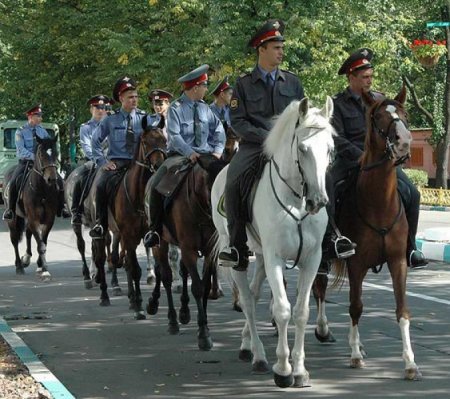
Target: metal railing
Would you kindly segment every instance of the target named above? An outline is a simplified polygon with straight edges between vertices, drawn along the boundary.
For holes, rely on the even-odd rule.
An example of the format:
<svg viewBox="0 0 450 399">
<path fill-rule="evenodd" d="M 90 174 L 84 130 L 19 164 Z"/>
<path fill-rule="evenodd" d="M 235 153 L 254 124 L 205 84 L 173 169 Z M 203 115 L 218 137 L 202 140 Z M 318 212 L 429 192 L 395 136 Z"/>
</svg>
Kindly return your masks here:
<svg viewBox="0 0 450 399">
<path fill-rule="evenodd" d="M 421 196 L 421 204 L 425 205 L 444 206 L 450 206 L 450 190 L 439 188 L 440 189 L 423 188 L 419 188 Z"/>
</svg>

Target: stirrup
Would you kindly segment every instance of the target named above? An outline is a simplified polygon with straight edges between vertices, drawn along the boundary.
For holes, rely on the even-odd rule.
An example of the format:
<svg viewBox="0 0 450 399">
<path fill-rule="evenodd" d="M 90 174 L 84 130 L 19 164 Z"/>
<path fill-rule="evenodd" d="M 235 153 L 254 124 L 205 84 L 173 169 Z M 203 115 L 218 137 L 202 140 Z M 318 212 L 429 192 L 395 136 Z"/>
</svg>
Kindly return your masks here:
<svg viewBox="0 0 450 399">
<path fill-rule="evenodd" d="M 220 252 L 218 256 L 220 266 L 229 267 L 234 267 L 238 265 L 239 263 L 239 259 L 240 257 L 239 252 L 234 246 L 232 247 L 226 247 L 221 251 Z"/>
<path fill-rule="evenodd" d="M 161 242 L 161 238 L 160 234 L 157 231 L 153 230 L 149 230 L 145 235 L 143 239 L 144 246 L 147 248 L 158 247 L 159 247 Z M 155 234 L 156 235 L 158 240 L 158 242 L 153 245 L 150 245 L 150 242 L 152 238 Z"/>
<path fill-rule="evenodd" d="M 91 230 L 89 233 L 90 237 L 94 239 L 99 239 L 103 238 L 104 234 L 104 230 L 102 225 L 100 224 L 96 224 Z M 97 234 L 97 232 L 98 231 L 101 233 Z"/>
<path fill-rule="evenodd" d="M 344 236 L 340 235 L 342 236 L 338 236 L 334 241 L 333 239 L 334 245 L 334 249 L 338 259 L 345 259 L 350 257 L 354 255 L 355 253 L 354 245 L 352 241 L 348 238 Z M 342 242 L 347 243 L 353 248 L 343 252 L 339 252 L 338 249 L 338 243 Z"/>
</svg>

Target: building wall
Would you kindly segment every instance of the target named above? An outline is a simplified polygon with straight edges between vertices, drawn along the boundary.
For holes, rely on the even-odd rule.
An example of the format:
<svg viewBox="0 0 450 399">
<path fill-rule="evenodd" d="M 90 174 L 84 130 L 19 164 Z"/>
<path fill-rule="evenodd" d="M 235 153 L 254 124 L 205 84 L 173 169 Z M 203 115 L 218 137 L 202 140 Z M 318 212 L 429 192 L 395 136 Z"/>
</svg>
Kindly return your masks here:
<svg viewBox="0 0 450 399">
<path fill-rule="evenodd" d="M 427 141 L 431 137 L 432 129 L 413 129 L 411 131 L 413 138 L 411 149 L 411 158 L 406 163 L 404 167 L 423 170 L 427 172 L 430 179 L 434 179 L 436 176 L 436 164 L 435 160 L 434 149 Z M 450 172 L 450 164 L 449 166 L 449 174 Z"/>
</svg>

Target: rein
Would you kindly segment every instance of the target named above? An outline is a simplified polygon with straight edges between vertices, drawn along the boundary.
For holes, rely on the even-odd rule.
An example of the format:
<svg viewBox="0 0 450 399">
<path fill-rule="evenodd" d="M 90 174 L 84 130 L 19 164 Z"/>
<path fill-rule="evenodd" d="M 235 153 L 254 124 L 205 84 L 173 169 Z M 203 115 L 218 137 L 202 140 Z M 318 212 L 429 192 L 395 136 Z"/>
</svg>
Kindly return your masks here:
<svg viewBox="0 0 450 399">
<path fill-rule="evenodd" d="M 51 163 L 47 165 L 42 166 L 42 161 L 40 157 L 37 157 L 34 159 L 38 162 L 35 162 L 31 171 L 35 173 L 44 179 L 44 173 L 45 169 L 50 168 L 54 168 L 57 174 L 57 164 L 55 163 Z M 35 187 L 33 187 L 31 179 L 30 178 L 29 184 L 31 188 L 33 191 L 37 191 Z M 41 170 L 36 169 L 36 165 L 39 161 L 39 169 Z"/>
<path fill-rule="evenodd" d="M 272 157 L 269 164 L 269 172 L 270 180 L 272 191 L 277 201 L 284 211 L 286 211 L 288 215 L 292 217 L 297 224 L 298 231 L 299 237 L 299 246 L 296 257 L 295 261 L 292 267 L 285 266 L 287 269 L 291 269 L 295 267 L 298 263 L 300 258 L 303 247 L 303 236 L 301 223 L 310 213 L 306 213 L 303 217 L 299 218 L 290 211 L 287 207 L 281 200 L 278 195 L 275 189 L 272 173 L 271 165 L 273 164 L 278 175 L 281 181 L 290 189 L 294 196 L 300 199 L 303 199 L 303 194 L 298 194 L 286 181 L 281 175 L 279 169 L 278 165 Z M 303 178 L 303 174 L 300 168 L 299 160 L 297 160 L 298 165 L 300 172 Z"/>
</svg>

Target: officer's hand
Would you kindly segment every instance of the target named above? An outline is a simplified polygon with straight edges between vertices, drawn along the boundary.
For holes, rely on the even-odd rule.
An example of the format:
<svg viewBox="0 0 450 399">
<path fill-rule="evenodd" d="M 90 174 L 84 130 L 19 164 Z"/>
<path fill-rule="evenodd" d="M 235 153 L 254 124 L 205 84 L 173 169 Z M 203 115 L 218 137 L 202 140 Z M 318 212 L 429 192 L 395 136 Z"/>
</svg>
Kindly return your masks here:
<svg viewBox="0 0 450 399">
<path fill-rule="evenodd" d="M 196 163 L 200 156 L 201 155 L 195 152 L 193 152 L 189 157 L 189 158 L 192 163 Z"/>
<path fill-rule="evenodd" d="M 218 159 L 220 159 L 222 154 L 218 153 L 212 153 L 212 155 Z"/>
<path fill-rule="evenodd" d="M 116 170 L 116 168 L 117 168 L 115 163 L 111 161 L 107 161 L 109 162 L 105 165 L 104 165 L 103 169 L 106 170 Z"/>
</svg>

